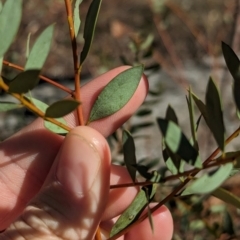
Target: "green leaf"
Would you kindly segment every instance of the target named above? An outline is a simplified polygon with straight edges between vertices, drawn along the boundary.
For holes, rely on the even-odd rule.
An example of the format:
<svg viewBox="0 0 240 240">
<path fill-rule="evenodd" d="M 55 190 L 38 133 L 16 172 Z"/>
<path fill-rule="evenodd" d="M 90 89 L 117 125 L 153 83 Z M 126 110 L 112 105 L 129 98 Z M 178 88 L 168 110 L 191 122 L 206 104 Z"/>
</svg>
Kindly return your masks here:
<svg viewBox="0 0 240 240">
<path fill-rule="evenodd" d="M 166 166 L 170 172 L 174 175 L 180 172 L 180 173 L 185 171 L 184 170 L 185 162 L 183 161 L 179 155 L 172 152 L 167 145 L 166 145 L 164 150 L 162 152 L 163 156 Z M 184 177 L 182 177 L 178 178 L 182 181 L 184 181 Z"/>
<path fill-rule="evenodd" d="M 168 108 L 167 108 L 165 117 L 167 120 L 171 120 L 172 121 L 176 124 L 178 125 L 178 119 L 176 114 L 173 108 L 169 105 L 168 104 Z"/>
<path fill-rule="evenodd" d="M 221 188 L 218 188 L 211 193 L 212 196 L 213 194 L 213 196 L 218 198 L 226 203 L 230 204 L 240 209 L 240 198 L 232 193 L 225 189 L 220 187 Z"/>
<path fill-rule="evenodd" d="M 2 71 L 3 61 L 3 57 L 0 57 L 0 74 Z M 2 76 L 2 78 L 3 78 L 3 77 Z"/>
<path fill-rule="evenodd" d="M 31 32 L 28 34 L 26 45 L 26 59 L 28 59 L 30 52 L 30 46 Z"/>
<path fill-rule="evenodd" d="M 3 112 L 15 109 L 22 108 L 23 106 L 23 105 L 15 103 L 9 102 L 0 102 L 0 112 Z"/>
<path fill-rule="evenodd" d="M 188 105 L 189 115 L 191 130 L 193 145 L 197 150 L 198 148 L 198 144 L 196 138 L 196 130 L 197 128 L 195 122 L 194 115 L 196 114 L 194 114 L 193 97 L 192 92 L 190 86 L 189 88 L 189 92 L 188 90 L 189 94 L 187 100 Z"/>
<path fill-rule="evenodd" d="M 65 134 L 69 132 L 64 129 L 48 121 L 44 121 L 44 124 L 45 128 L 55 133 L 60 134 Z M 31 100 L 35 106 L 41 110 L 43 112 L 45 112 L 48 107 L 48 105 L 39 100 L 32 98 L 31 99 Z M 57 120 L 61 123 L 65 125 L 67 125 L 67 123 L 64 118 L 57 118 Z"/>
<path fill-rule="evenodd" d="M 73 15 L 74 21 L 74 25 L 75 37 L 77 37 L 80 27 L 81 23 L 79 8 L 79 7 L 82 2 L 82 0 L 76 0 L 74 8 L 74 17 Z"/>
<path fill-rule="evenodd" d="M 22 13 L 22 0 L 7 0 L 4 5 L 0 14 L 0 57 L 2 57 L 8 49 L 9 48 L 17 33 L 20 24 Z"/>
<path fill-rule="evenodd" d="M 53 36 L 54 25 L 50 25 L 43 31 L 36 41 L 31 50 L 25 66 L 25 70 L 34 69 L 41 69 L 43 66 L 50 50 L 52 36 Z"/>
<path fill-rule="evenodd" d="M 210 77 L 208 84 L 206 94 L 206 109 L 209 127 L 218 145 L 222 151 L 224 151 L 225 139 L 225 129 L 223 119 L 223 114 L 222 109 L 221 102 L 218 90 L 213 80 Z"/>
<path fill-rule="evenodd" d="M 55 118 L 59 118 L 64 116 L 70 113 L 76 109 L 79 105 L 80 103 L 77 101 L 70 99 L 65 99 L 56 102 L 49 106 L 46 110 L 45 117 Z"/>
<path fill-rule="evenodd" d="M 229 176 L 233 167 L 233 164 L 231 163 L 227 163 L 219 168 L 215 173 L 210 176 L 208 175 L 210 174 L 205 174 L 196 180 L 192 181 L 188 187 L 182 192 L 181 196 L 192 194 L 206 194 L 211 192 L 221 185 Z"/>
<path fill-rule="evenodd" d="M 40 70 L 34 69 L 30 70 L 29 70 L 19 73 L 9 84 L 9 92 L 18 93 L 27 93 L 28 91 L 33 89 L 38 83 L 39 82 L 39 78 Z"/>
<path fill-rule="evenodd" d="M 238 110 L 240 110 L 240 79 L 234 81 L 233 90 L 233 94 L 236 106 L 237 106 Z"/>
<path fill-rule="evenodd" d="M 234 79 L 239 81 L 240 79 L 240 63 L 239 59 L 231 47 L 227 44 L 223 42 L 222 43 L 222 50 L 225 61 L 228 68 L 231 74 Z"/>
<path fill-rule="evenodd" d="M 135 182 L 136 174 L 136 169 L 134 166 L 137 164 L 135 152 L 135 146 L 133 138 L 131 134 L 131 133 L 126 130 L 123 130 L 122 140 L 123 146 L 124 161 L 126 165 L 128 171 L 131 177 L 133 182 Z"/>
<path fill-rule="evenodd" d="M 119 110 L 126 105 L 131 98 L 135 92 L 139 84 L 143 71 L 143 65 L 130 68 L 122 72 L 118 75 L 111 81 L 108 83 L 99 95 L 92 108 L 88 122 L 88 123 L 108 116 L 113 114 Z"/>
<path fill-rule="evenodd" d="M 184 160 L 188 163 L 196 167 L 201 168 L 202 166 L 200 158 L 198 152 L 190 143 L 179 127 L 178 125 L 177 125 L 172 121 L 166 119 L 158 118 L 157 119 L 158 125 L 164 137 L 164 141 L 165 143 L 173 153 L 177 154 Z"/>
<path fill-rule="evenodd" d="M 153 198 L 156 192 L 158 184 L 156 183 L 151 186 L 145 187 L 142 188 L 132 202 L 128 207 L 122 214 L 118 219 L 111 230 L 110 234 L 110 238 L 111 237 L 115 235 L 135 221 L 136 221 L 144 209 L 149 203 Z M 156 172 L 154 172 L 151 181 L 154 182 L 158 182 L 160 178 L 160 175 Z"/>
<path fill-rule="evenodd" d="M 112 229 L 111 228 L 110 237 L 111 237 L 115 235 L 128 226 L 136 220 L 142 212 L 147 205 L 148 204 L 148 200 L 147 200 L 145 191 L 142 189 L 141 189 L 135 198 L 125 211 L 122 214 L 114 225 Z"/>
<path fill-rule="evenodd" d="M 240 63 L 239 59 L 235 53 L 230 46 L 223 42 L 222 43 L 222 49 L 224 58 L 228 68 L 234 80 L 233 90 L 234 100 L 239 111 L 240 109 Z"/>
<path fill-rule="evenodd" d="M 173 153 L 167 145 L 166 145 L 163 151 L 162 152 L 165 163 L 169 171 L 173 174 L 177 174 L 179 170 L 181 161 L 181 157 L 177 154 Z"/>
<path fill-rule="evenodd" d="M 93 0 L 90 6 L 86 17 L 86 21 L 85 23 L 83 36 L 85 40 L 85 45 L 84 43 L 83 49 L 80 56 L 80 65 L 82 65 L 87 56 L 91 46 L 93 40 L 95 29 L 96 24 L 99 12 L 101 6 L 102 0 Z"/>
</svg>

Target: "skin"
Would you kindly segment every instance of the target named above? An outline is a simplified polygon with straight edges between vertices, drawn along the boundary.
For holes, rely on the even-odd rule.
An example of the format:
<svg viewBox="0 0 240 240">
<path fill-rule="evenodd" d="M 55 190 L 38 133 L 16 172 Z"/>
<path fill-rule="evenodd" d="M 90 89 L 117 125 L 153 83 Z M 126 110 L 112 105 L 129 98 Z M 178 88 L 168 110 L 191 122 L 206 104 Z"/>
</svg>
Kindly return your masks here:
<svg viewBox="0 0 240 240">
<path fill-rule="evenodd" d="M 137 193 L 137 189 L 133 187 L 109 191 L 109 185 L 132 182 L 125 168 L 118 166 L 111 165 L 111 157 L 109 147 L 105 139 L 126 121 L 137 109 L 143 101 L 147 93 L 148 87 L 147 78 L 143 76 L 137 90 L 132 98 L 123 108 L 113 115 L 94 122 L 87 126 L 77 127 L 77 118 L 73 113 L 66 117 L 69 126 L 73 128 L 69 134 L 64 138 L 44 129 L 42 119 L 38 119 L 31 124 L 0 144 L 0 190 L 1 194 L 0 209 L 0 230 L 6 229 L 0 236 L 0 240 L 45 239 L 67 239 L 71 240 L 88 239 L 93 239 L 99 223 L 103 233 L 106 237 L 117 216 L 123 212 Z M 153 214 L 153 218 L 155 229 L 153 234 L 147 219 L 135 227 L 128 233 L 120 238 L 125 240 L 136 239 L 142 240 L 155 239 L 167 240 L 171 239 L 173 231 L 173 221 L 169 211 L 164 205 Z M 109 81 L 128 67 L 120 67 L 104 74 L 82 87 L 81 95 L 85 120 L 89 116 L 90 110 L 98 94 Z"/>
</svg>

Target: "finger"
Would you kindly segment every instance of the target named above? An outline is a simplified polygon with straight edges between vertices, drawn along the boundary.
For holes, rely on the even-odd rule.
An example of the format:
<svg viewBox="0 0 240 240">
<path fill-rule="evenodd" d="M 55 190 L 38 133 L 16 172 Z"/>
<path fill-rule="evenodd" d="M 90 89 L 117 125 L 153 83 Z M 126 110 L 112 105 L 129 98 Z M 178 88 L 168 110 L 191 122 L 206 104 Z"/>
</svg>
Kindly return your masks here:
<svg viewBox="0 0 240 240">
<path fill-rule="evenodd" d="M 25 210 L 18 220 L 9 227 L 4 233 L 4 237 L 15 240 L 18 236 L 25 239 L 53 239 L 57 237 L 59 239 L 93 239 L 95 233 L 106 205 L 108 197 L 109 187 L 110 165 L 110 151 L 107 143 L 103 136 L 96 131 L 88 127 L 77 127 L 67 135 L 51 170 L 44 185 L 39 193 Z"/>
<path fill-rule="evenodd" d="M 152 228 L 149 221 L 149 219 L 146 219 L 139 223 L 135 226 L 130 229 L 130 231 L 125 234 L 124 239 L 125 240 L 133 240 L 131 239 L 146 240 L 150 239 L 153 240 L 168 240 L 172 239 L 173 231 L 173 220 L 171 214 L 166 206 L 161 206 L 160 208 L 155 211 L 152 215 L 152 224 L 153 222 Z M 101 228 L 103 232 L 104 232 L 106 237 L 109 237 L 109 234 L 115 222 L 117 221 L 118 217 L 115 218 L 101 223 Z M 146 213 L 148 211 L 145 209 L 142 215 Z M 156 204 L 150 204 L 150 207 L 152 207 Z M 123 239 L 123 237 L 119 238 L 118 239 L 118 240 Z"/>
<path fill-rule="evenodd" d="M 152 214 L 153 224 L 153 229 L 152 229 L 148 219 L 146 219 L 131 229 L 129 233 L 126 234 L 125 239 L 126 240 L 138 239 L 139 240 L 149 240 L 147 239 L 156 240 L 160 240 L 158 239 L 165 240 L 170 240 L 172 239 L 173 231 L 173 222 L 171 214 L 168 209 L 164 206 L 162 206 Z"/>
<path fill-rule="evenodd" d="M 0 189 L 1 193 L 0 212 L 0 230 L 4 229 L 11 221 L 19 215 L 30 199 L 34 197 L 41 187 L 50 169 L 63 140 L 63 138 L 44 129 L 42 119 L 37 119 L 36 121 L 5 141 L 0 144 Z M 118 127 L 123 124 L 130 115 L 140 106 L 146 95 L 147 91 L 147 81 L 144 76 L 141 80 L 137 90 L 129 102 L 117 113 L 104 119 L 91 123 L 90 126 L 96 129 L 106 136 L 114 131 Z M 128 67 L 120 67 L 102 75 L 82 88 L 82 96 L 84 115 L 88 116 L 94 99 L 105 85 L 115 76 Z M 70 126 L 76 126 L 76 120 L 73 114 L 68 116 L 67 120 Z"/>
<path fill-rule="evenodd" d="M 102 218 L 102 222 L 113 218 L 120 215 L 129 205 L 137 194 L 139 189 L 138 187 L 123 187 L 125 188 L 120 188 L 112 189 L 110 190 L 108 202 L 107 207 Z M 132 183 L 132 180 L 126 168 L 121 166 L 112 165 L 111 168 L 110 184 L 113 185 L 119 185 L 127 183 Z"/>
</svg>

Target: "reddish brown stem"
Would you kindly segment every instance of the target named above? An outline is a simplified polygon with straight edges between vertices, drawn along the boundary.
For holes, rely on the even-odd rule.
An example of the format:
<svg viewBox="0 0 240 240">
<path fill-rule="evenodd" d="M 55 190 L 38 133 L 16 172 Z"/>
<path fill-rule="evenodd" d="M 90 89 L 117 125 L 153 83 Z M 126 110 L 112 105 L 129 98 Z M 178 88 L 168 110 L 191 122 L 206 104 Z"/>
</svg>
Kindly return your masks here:
<svg viewBox="0 0 240 240">
<path fill-rule="evenodd" d="M 63 85 L 59 84 L 51 79 L 41 75 L 40 74 L 39 78 L 45 81 L 62 90 L 70 94 L 70 95 L 74 95 L 74 92 L 70 89 L 66 87 Z M 18 70 L 23 71 L 24 71 L 24 68 L 18 65 L 12 63 L 5 60 L 3 60 L 3 64 L 9 67 L 11 67 Z"/>
<path fill-rule="evenodd" d="M 65 4 L 66 8 L 68 22 L 69 28 L 70 37 L 72 46 L 72 51 L 74 66 L 74 71 L 75 91 L 75 99 L 80 102 L 81 102 L 80 87 L 80 74 L 81 70 L 79 67 L 79 59 L 78 55 L 76 38 L 75 34 L 73 18 L 72 9 L 72 4 L 70 0 L 65 0 Z M 81 103 L 77 109 L 77 113 L 79 122 L 79 125 L 84 125 L 84 120 L 82 110 L 82 105 Z"/>
</svg>

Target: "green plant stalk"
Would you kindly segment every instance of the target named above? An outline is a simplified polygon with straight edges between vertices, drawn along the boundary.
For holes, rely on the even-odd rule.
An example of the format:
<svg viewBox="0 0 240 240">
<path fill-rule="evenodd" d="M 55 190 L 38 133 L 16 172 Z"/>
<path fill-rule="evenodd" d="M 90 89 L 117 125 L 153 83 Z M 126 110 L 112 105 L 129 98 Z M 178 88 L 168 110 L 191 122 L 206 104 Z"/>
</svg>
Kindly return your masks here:
<svg viewBox="0 0 240 240">
<path fill-rule="evenodd" d="M 77 45 L 74 27 L 73 17 L 72 4 L 70 0 L 65 0 L 65 5 L 67 14 L 67 18 L 69 27 L 69 30 L 72 47 L 72 51 L 74 66 L 74 71 L 75 91 L 75 100 L 81 102 L 80 87 L 80 77 L 81 69 L 79 66 L 79 61 L 78 56 Z M 82 105 L 79 105 L 78 109 L 77 107 L 77 112 L 79 123 L 79 125 L 84 125 L 84 121 L 82 109 Z"/>
<path fill-rule="evenodd" d="M 41 75 L 40 74 L 39 78 L 58 88 L 66 92 L 67 93 L 68 93 L 72 96 L 74 95 L 74 91 L 56 82 L 51 79 Z M 5 60 L 3 60 L 3 64 L 9 67 L 22 71 L 24 71 L 24 68 L 18 65 L 17 65 Z"/>
<path fill-rule="evenodd" d="M 45 120 L 50 122 L 62 128 L 67 131 L 70 131 L 71 129 L 71 128 L 53 118 L 45 117 L 45 114 L 33 104 L 26 99 L 23 94 L 20 94 L 8 92 L 9 87 L 5 84 L 2 78 L 0 76 L 0 88 L 1 88 L 6 92 L 7 92 L 14 97 L 19 100 L 22 104 L 23 105 L 38 116 Z"/>
</svg>

